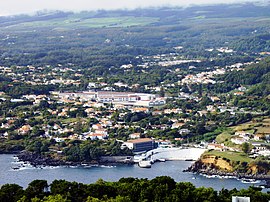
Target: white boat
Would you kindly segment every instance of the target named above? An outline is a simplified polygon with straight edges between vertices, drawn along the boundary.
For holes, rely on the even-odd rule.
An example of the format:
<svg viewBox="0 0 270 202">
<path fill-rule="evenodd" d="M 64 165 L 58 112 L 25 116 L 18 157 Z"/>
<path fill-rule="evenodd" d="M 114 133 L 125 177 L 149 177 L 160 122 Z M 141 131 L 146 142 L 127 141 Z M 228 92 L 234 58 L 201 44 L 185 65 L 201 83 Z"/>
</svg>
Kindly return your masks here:
<svg viewBox="0 0 270 202">
<path fill-rule="evenodd" d="M 244 183 L 260 183 L 261 181 L 260 180 L 252 179 L 242 179 L 241 182 Z"/>
<path fill-rule="evenodd" d="M 205 175 L 206 178 L 218 178 L 218 175 Z"/>
<path fill-rule="evenodd" d="M 167 160 L 163 158 L 159 158 L 159 159 L 156 160 L 160 162 L 165 162 Z"/>
<path fill-rule="evenodd" d="M 146 160 L 142 160 L 138 162 L 139 167 L 144 168 L 151 168 L 151 161 Z"/>
</svg>

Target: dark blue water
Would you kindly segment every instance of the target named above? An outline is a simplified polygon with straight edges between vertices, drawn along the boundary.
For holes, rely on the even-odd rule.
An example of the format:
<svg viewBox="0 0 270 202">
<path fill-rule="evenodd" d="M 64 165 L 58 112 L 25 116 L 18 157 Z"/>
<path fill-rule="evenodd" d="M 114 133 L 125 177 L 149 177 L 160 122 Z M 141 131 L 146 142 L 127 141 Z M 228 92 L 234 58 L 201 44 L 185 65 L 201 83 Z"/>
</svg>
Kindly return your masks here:
<svg viewBox="0 0 270 202">
<path fill-rule="evenodd" d="M 68 181 L 75 181 L 85 183 L 87 184 L 95 182 L 101 178 L 106 181 L 117 181 L 123 177 L 132 177 L 153 179 L 158 176 L 169 176 L 178 182 L 190 182 L 197 186 L 212 187 L 217 190 L 224 188 L 231 189 L 235 188 L 239 189 L 243 188 L 247 188 L 252 185 L 256 185 L 257 184 L 243 183 L 236 179 L 207 178 L 207 177 L 195 174 L 181 172 L 185 169 L 190 166 L 193 162 L 185 161 L 171 161 L 156 163 L 149 169 L 141 168 L 136 165 L 128 166 L 129 165 L 109 166 L 96 166 L 85 168 L 55 167 L 35 168 L 27 165 L 19 170 L 12 169 L 19 166 L 18 165 L 12 155 L 0 155 L 0 185 L 11 183 L 15 183 L 25 187 L 32 181 L 36 179 L 43 179 L 48 181 L 49 183 L 56 179 L 64 179 Z"/>
</svg>

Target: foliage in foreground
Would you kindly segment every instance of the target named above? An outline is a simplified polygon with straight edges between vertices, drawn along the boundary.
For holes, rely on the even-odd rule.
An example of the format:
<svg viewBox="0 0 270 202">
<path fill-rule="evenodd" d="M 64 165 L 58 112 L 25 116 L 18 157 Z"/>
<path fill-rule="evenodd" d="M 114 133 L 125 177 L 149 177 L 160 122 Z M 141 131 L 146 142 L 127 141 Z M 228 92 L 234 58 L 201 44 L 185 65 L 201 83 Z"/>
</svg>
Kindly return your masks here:
<svg viewBox="0 0 270 202">
<path fill-rule="evenodd" d="M 117 182 L 106 182 L 100 179 L 96 183 L 90 184 L 84 184 L 76 182 L 70 182 L 63 180 L 54 180 L 49 186 L 46 180 L 35 180 L 29 184 L 27 188 L 25 189 L 18 185 L 14 184 L 7 184 L 2 186 L 0 190 L 0 202 L 13 202 L 17 201 L 22 202 L 74 202 L 72 201 L 99 202 L 103 201 L 110 202 L 122 202 L 141 201 L 148 202 L 152 201 L 159 202 L 185 201 L 194 202 L 210 201 L 216 202 L 231 201 L 232 196 L 249 196 L 252 201 L 258 201 L 262 202 L 270 200 L 270 193 L 263 193 L 260 188 L 251 187 L 247 189 L 243 189 L 239 190 L 235 189 L 231 190 L 223 189 L 219 191 L 216 191 L 212 188 L 201 187 L 197 188 L 190 182 L 175 182 L 172 178 L 165 176 L 161 176 L 150 180 L 146 179 L 128 178 L 122 178 Z"/>
</svg>

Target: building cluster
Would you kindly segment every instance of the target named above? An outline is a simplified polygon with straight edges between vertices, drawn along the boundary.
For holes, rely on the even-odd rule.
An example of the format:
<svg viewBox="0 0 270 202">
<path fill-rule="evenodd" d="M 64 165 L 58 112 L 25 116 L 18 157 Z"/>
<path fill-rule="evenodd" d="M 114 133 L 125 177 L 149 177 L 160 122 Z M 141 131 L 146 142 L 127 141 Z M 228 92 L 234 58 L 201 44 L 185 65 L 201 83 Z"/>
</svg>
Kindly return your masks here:
<svg viewBox="0 0 270 202">
<path fill-rule="evenodd" d="M 250 157 L 255 158 L 253 157 L 262 156 L 270 156 L 269 141 L 270 143 L 270 131 L 266 133 L 263 134 L 259 133 L 254 134 L 248 131 L 236 131 L 232 137 L 231 136 L 230 140 L 234 145 L 238 145 L 236 147 L 234 146 L 227 146 L 223 144 L 213 143 L 211 143 L 207 144 L 207 149 L 222 151 L 237 151 L 237 152 L 241 151 L 241 147 L 238 146 L 240 146 L 244 144 L 242 143 L 247 143 L 251 145 Z"/>
<path fill-rule="evenodd" d="M 180 83 L 185 84 L 199 83 L 204 84 L 216 84 L 216 82 L 213 78 L 217 75 L 225 74 L 225 69 L 215 69 L 217 70 L 206 72 L 202 72 L 194 75 L 192 74 L 187 75 L 182 79 Z"/>
</svg>

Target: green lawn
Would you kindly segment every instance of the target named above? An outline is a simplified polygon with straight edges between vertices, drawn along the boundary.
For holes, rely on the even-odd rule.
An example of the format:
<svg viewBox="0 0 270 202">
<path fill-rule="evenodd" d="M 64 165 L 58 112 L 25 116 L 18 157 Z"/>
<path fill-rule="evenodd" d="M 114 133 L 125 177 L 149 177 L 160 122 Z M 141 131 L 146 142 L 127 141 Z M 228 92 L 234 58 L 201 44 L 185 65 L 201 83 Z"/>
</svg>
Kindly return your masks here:
<svg viewBox="0 0 270 202">
<path fill-rule="evenodd" d="M 76 122 L 78 119 L 76 118 L 69 118 L 65 119 L 61 119 L 61 123 L 66 124 L 68 124 Z"/>
<path fill-rule="evenodd" d="M 231 135 L 232 131 L 230 129 L 229 131 L 225 131 L 220 134 L 216 137 L 216 141 L 219 143 L 223 143 L 229 141 L 231 139 Z"/>
</svg>

